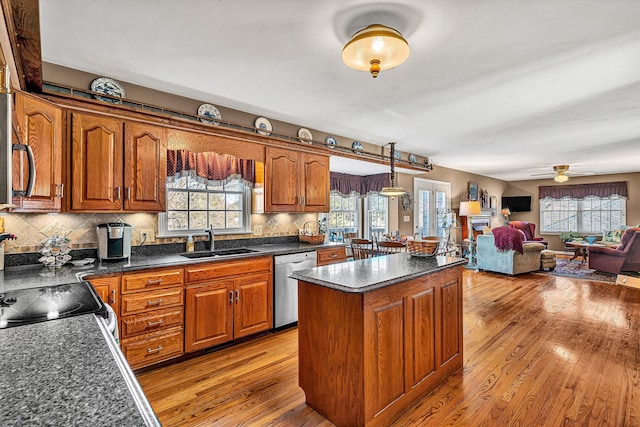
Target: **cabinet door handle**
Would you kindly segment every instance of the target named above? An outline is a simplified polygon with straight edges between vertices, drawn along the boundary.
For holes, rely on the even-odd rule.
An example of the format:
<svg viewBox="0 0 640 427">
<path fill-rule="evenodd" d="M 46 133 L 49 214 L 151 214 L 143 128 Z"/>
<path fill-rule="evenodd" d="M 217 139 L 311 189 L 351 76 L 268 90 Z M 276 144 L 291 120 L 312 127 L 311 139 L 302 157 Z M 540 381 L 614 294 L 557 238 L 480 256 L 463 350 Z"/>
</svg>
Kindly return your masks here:
<svg viewBox="0 0 640 427">
<path fill-rule="evenodd" d="M 65 197 L 64 196 L 64 184 L 56 184 L 56 197 L 61 198 Z"/>
<path fill-rule="evenodd" d="M 158 279 L 148 279 L 146 285 L 148 286 L 153 285 L 157 285 L 162 283 L 163 281 L 164 280 L 160 278 Z"/>
<path fill-rule="evenodd" d="M 149 348 L 147 349 L 147 353 L 156 353 L 161 351 L 163 347 L 161 346 L 163 345 L 159 345 L 159 346 L 153 349 Z"/>
<path fill-rule="evenodd" d="M 163 299 L 156 299 L 158 300 L 151 301 L 147 301 L 147 306 L 158 305 L 162 303 L 163 301 Z"/>
<path fill-rule="evenodd" d="M 131 189 L 130 187 L 126 187 L 126 199 L 129 200 L 131 199 Z"/>
<path fill-rule="evenodd" d="M 239 290 L 236 290 L 235 293 L 236 297 L 235 298 L 237 304 L 239 301 Z"/>
<path fill-rule="evenodd" d="M 160 321 L 153 322 L 149 321 L 148 323 L 148 327 L 160 326 L 165 322 L 162 320 L 158 320 Z"/>
<path fill-rule="evenodd" d="M 115 199 L 118 200 L 122 199 L 121 198 L 121 187 L 119 186 L 115 188 L 116 192 L 116 196 Z"/>
<path fill-rule="evenodd" d="M 300 204 L 304 206 L 306 203 L 306 198 L 305 196 L 301 196 L 300 198 L 301 200 Z"/>
<path fill-rule="evenodd" d="M 234 293 L 233 291 L 229 291 L 230 293 L 230 298 L 229 303 L 232 304 L 233 304 L 233 297 Z"/>
<path fill-rule="evenodd" d="M 112 297 L 110 302 L 112 303 L 110 304 L 115 304 L 116 300 L 116 291 L 114 288 L 111 292 L 111 297 Z"/>
</svg>

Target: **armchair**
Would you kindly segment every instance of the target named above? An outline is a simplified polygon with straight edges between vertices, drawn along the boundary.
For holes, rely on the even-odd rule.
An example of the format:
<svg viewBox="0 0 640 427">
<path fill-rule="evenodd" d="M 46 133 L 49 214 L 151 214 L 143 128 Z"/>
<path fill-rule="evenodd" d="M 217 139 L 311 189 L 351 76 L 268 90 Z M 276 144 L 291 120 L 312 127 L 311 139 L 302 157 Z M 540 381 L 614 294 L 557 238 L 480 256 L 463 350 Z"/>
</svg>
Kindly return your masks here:
<svg viewBox="0 0 640 427">
<path fill-rule="evenodd" d="M 509 227 L 521 230 L 525 235 L 525 242 L 535 242 L 542 243 L 546 247 L 548 244 L 543 238 L 539 237 L 535 237 L 535 229 L 536 225 L 534 223 L 530 223 L 525 221 L 512 221 L 509 223 Z"/>
<path fill-rule="evenodd" d="M 484 270 L 497 272 L 512 275 L 540 270 L 541 253 L 546 247 L 540 242 L 523 242 L 523 254 L 513 250 L 500 251 L 495 247 L 494 235 L 479 235 L 477 239 L 477 265 L 479 270 Z"/>
<path fill-rule="evenodd" d="M 626 271 L 640 271 L 640 228 L 635 227 L 626 229 L 622 236 L 620 245 L 615 248 L 593 246 L 588 248 L 588 260 L 590 269 L 616 274 Z"/>
</svg>

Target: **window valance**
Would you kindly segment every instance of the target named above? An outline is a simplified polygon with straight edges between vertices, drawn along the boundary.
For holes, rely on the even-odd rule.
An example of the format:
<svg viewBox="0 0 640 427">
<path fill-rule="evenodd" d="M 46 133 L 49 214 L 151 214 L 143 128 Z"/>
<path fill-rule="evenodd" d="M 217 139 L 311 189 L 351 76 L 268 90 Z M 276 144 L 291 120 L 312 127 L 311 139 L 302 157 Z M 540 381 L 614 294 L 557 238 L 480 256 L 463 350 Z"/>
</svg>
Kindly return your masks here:
<svg viewBox="0 0 640 427">
<path fill-rule="evenodd" d="M 238 179 L 244 181 L 244 184 L 252 188 L 255 182 L 255 162 L 251 160 L 240 159 L 234 156 L 226 154 L 220 154 L 212 152 L 192 152 L 185 150 L 167 150 L 167 179 L 169 183 L 175 178 L 182 176 L 192 176 L 205 183 L 211 185 L 220 185 L 226 182 Z"/>
<path fill-rule="evenodd" d="M 582 199 L 589 196 L 603 197 L 609 197 L 615 195 L 622 197 L 628 197 L 626 180 L 619 182 L 598 183 L 588 184 L 567 185 L 545 186 L 539 186 L 539 199 L 549 198 L 560 199 L 564 197 L 568 197 L 576 199 Z"/>
<path fill-rule="evenodd" d="M 361 195 L 365 195 L 371 192 L 379 192 L 384 187 L 389 185 L 390 175 L 385 173 L 381 174 L 363 176 L 340 173 L 334 172 L 330 172 L 330 187 L 331 191 L 337 191 L 345 195 L 349 195 L 353 193 Z"/>
</svg>

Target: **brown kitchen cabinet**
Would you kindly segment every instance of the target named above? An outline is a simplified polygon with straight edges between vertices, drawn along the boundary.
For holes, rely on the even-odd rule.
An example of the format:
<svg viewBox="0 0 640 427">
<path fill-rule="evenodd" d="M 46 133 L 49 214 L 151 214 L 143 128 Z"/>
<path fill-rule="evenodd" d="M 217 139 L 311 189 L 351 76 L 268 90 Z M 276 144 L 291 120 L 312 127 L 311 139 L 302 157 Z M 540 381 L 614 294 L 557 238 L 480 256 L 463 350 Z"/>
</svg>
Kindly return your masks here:
<svg viewBox="0 0 640 427">
<path fill-rule="evenodd" d="M 303 152 L 298 152 L 283 148 L 267 147 L 265 154 L 265 212 L 329 212 L 329 157 L 322 155 Z"/>
<path fill-rule="evenodd" d="M 121 345 L 123 353 L 133 369 L 139 368 L 150 365 L 182 355 L 184 347 L 184 277 L 182 268 L 164 268 L 122 274 L 121 283 L 120 312 Z"/>
<path fill-rule="evenodd" d="M 89 281 L 104 303 L 109 304 L 119 318 L 120 318 L 120 303 L 119 305 L 120 295 L 119 291 L 120 285 L 120 275 L 106 276 L 87 276 L 82 279 L 88 281 Z"/>
<path fill-rule="evenodd" d="M 20 195 L 13 197 L 13 202 L 17 207 L 13 212 L 61 212 L 62 200 L 64 190 L 62 170 L 63 110 L 54 104 L 32 95 L 15 91 L 15 130 L 20 136 L 19 141 L 25 150 L 14 150 L 12 155 L 13 185 L 14 190 L 25 191 L 27 186 L 30 172 L 35 174 L 33 189 L 30 196 Z M 30 171 L 29 156 L 32 152 L 34 170 Z M 14 145 L 19 142 L 14 136 Z M 27 153 L 27 146 L 32 151 Z"/>
<path fill-rule="evenodd" d="M 204 264 L 185 267 L 186 293 L 185 326 L 185 351 L 189 352 L 202 349 L 268 330 L 272 327 L 273 317 L 272 256 L 241 260 Z"/>
<path fill-rule="evenodd" d="M 70 208 L 74 211 L 120 211 L 124 210 L 157 212 L 164 211 L 165 205 L 166 159 L 166 131 L 162 127 L 120 120 L 109 117 L 78 113 L 72 113 L 71 189 L 72 195 Z"/>
<path fill-rule="evenodd" d="M 299 384 L 304 391 L 308 405 L 337 425 L 380 426 L 390 425 L 396 416 L 463 365 L 462 308 L 462 267 L 458 266 L 363 293 L 345 292 L 299 280 Z"/>
<path fill-rule="evenodd" d="M 346 261 L 346 250 L 345 246 L 339 246 L 335 247 L 323 248 L 317 250 L 317 266 L 327 265 Z"/>
</svg>

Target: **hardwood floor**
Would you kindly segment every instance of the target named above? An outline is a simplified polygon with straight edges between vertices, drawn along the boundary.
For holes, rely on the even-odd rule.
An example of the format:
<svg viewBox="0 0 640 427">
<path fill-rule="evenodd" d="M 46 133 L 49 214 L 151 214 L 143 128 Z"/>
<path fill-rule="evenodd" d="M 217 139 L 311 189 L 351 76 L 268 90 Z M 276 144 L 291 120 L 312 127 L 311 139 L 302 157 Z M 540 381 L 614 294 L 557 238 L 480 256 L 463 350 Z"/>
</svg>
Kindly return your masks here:
<svg viewBox="0 0 640 427">
<path fill-rule="evenodd" d="M 399 426 L 442 426 L 459 425 L 482 426 L 558 426 L 563 425 L 640 426 L 640 290 L 606 283 L 585 281 L 540 274 L 525 274 L 514 278 L 488 273 L 464 271 L 464 368 L 416 403 L 393 424 Z M 297 330 L 293 329 L 142 374 L 138 378 L 163 426 L 328 426 L 333 425 L 306 405 L 303 392 L 297 385 Z"/>
</svg>

